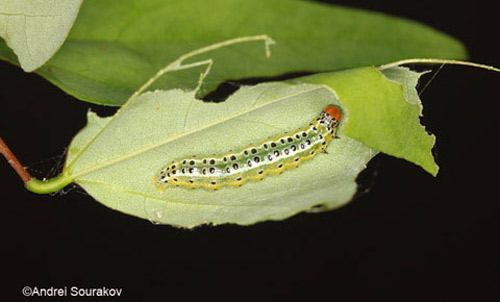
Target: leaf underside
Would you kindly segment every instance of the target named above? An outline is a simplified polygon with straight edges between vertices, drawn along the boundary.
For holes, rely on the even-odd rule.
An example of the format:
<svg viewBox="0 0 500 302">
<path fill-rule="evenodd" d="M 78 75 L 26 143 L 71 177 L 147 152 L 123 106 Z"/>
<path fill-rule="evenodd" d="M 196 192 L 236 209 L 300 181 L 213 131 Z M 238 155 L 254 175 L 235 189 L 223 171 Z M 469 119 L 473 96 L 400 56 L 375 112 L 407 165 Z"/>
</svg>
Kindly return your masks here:
<svg viewBox="0 0 500 302">
<path fill-rule="evenodd" d="M 75 20 L 81 4 L 83 0 L 47 0 L 43 1 L 21 0 L 0 0 L 0 36 L 5 40 L 0 43 L 0 56 L 6 59 L 18 62 L 24 71 L 30 72 L 40 67 L 52 57 L 63 43 L 67 36 Z M 7 44 L 13 51 L 15 55 L 4 45 Z"/>
<path fill-rule="evenodd" d="M 378 151 L 346 135 L 351 123 L 356 123 L 359 117 L 349 108 L 356 102 L 353 97 L 361 97 L 360 102 L 370 96 L 380 94 L 391 100 L 390 106 L 394 106 L 393 99 L 409 105 L 404 98 L 402 85 L 394 83 L 372 68 L 351 70 L 356 77 L 350 77 L 348 71 L 343 72 L 345 81 L 337 80 L 338 93 L 333 84 L 338 73 L 330 73 L 331 80 L 329 85 L 270 83 L 249 87 L 243 87 L 222 103 L 205 103 L 195 98 L 195 94 L 177 89 L 164 91 L 147 92 L 125 106 L 113 117 L 101 118 L 90 112 L 88 125 L 76 136 L 70 145 L 64 172 L 96 199 L 107 206 L 120 211 L 159 223 L 164 223 L 182 227 L 192 227 L 207 223 L 215 224 L 232 223 L 246 225 L 267 220 L 280 220 L 322 204 L 329 210 L 350 202 L 357 189 L 355 179 L 358 174 Z M 249 182 L 238 188 L 226 187 L 214 192 L 202 189 L 168 188 L 160 195 L 152 179 L 165 166 L 174 160 L 192 155 L 205 156 L 224 153 L 230 150 L 235 151 L 246 146 L 306 125 L 312 121 L 329 104 L 336 104 L 342 108 L 343 116 L 339 131 L 340 139 L 335 140 L 327 147 L 328 154 L 323 153 L 294 169 L 277 176 L 267 176 L 263 181 Z M 344 94 L 341 89 L 351 81 L 353 85 L 357 85 L 359 76 L 371 84 L 355 96 Z M 330 79 L 325 73 L 323 80 Z M 396 85 L 400 90 L 391 88 Z"/>
</svg>

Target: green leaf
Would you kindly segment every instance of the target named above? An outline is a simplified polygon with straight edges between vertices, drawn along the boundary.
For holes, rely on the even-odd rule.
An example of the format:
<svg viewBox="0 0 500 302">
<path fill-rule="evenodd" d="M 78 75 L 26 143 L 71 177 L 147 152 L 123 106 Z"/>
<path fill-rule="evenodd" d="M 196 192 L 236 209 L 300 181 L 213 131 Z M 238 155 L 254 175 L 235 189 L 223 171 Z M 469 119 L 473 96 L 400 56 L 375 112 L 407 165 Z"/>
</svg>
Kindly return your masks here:
<svg viewBox="0 0 500 302">
<path fill-rule="evenodd" d="M 419 23 L 377 13 L 304 1 L 268 0 L 237 1 L 233 0 L 190 0 L 176 1 L 154 0 L 122 0 L 118 6 L 114 0 L 87 0 L 83 5 L 78 19 L 67 41 L 57 54 L 37 72 L 67 92 L 82 100 L 109 105 L 121 105 L 148 79 L 160 69 L 183 54 L 206 45 L 238 37 L 265 34 L 276 40 L 272 57 L 267 60 L 262 54 L 262 45 L 258 43 L 246 43 L 214 51 L 200 56 L 197 60 L 213 58 L 219 67 L 210 73 L 205 82 L 204 93 L 209 92 L 224 80 L 252 77 L 274 76 L 297 71 L 329 71 L 361 66 L 378 65 L 406 58 L 423 57 L 464 59 L 466 55 L 463 45 L 451 37 Z M 155 88 L 194 88 L 202 69 L 191 69 L 165 75 L 157 84 Z M 12 55 L 0 44 L 0 57 L 13 61 Z"/>
<path fill-rule="evenodd" d="M 408 95 L 412 95 L 418 75 L 402 67 L 385 72 L 395 79 L 403 80 L 405 85 L 389 79 L 377 70 L 370 67 L 305 77 L 295 80 L 296 84 L 270 83 L 242 88 L 222 103 L 205 103 L 195 98 L 195 91 L 186 92 L 179 89 L 164 91 L 147 92 L 130 101 L 111 117 L 101 118 L 89 112 L 87 125 L 71 142 L 62 175 L 45 183 L 38 181 L 28 183 L 28 189 L 41 193 L 47 193 L 72 181 L 83 188 L 96 199 L 111 208 L 156 222 L 185 227 L 191 227 L 205 223 L 220 224 L 225 223 L 250 224 L 266 220 L 280 220 L 322 204 L 327 209 L 336 208 L 350 201 L 356 191 L 355 177 L 378 151 L 400 156 L 421 165 L 431 173 L 434 166 L 424 166 L 414 158 L 421 153 L 430 156 L 431 145 L 426 144 L 429 139 L 418 120 L 421 107 L 418 97 L 410 102 L 405 99 L 405 88 Z M 159 171 L 171 162 L 191 155 L 206 156 L 226 153 L 306 125 L 312 120 L 329 104 L 335 104 L 342 109 L 342 118 L 338 133 L 339 138 L 328 145 L 327 153 L 319 154 L 299 167 L 277 176 L 269 176 L 259 182 L 251 181 L 238 188 L 226 187 L 216 191 L 170 187 L 161 194 L 153 181 Z M 415 147 L 405 149 L 404 144 Z"/>
<path fill-rule="evenodd" d="M 325 84 L 333 89 L 349 111 L 349 119 L 343 130 L 344 134 L 361 142 L 368 147 L 393 156 L 405 159 L 420 166 L 433 175 L 437 175 L 438 167 L 434 160 L 431 150 L 435 142 L 435 137 L 426 133 L 425 129 L 420 123 L 422 107 L 415 88 L 420 74 L 401 67 L 397 67 L 385 70 L 381 73 L 373 67 L 368 67 L 341 72 L 320 74 L 305 77 L 294 81 L 302 81 L 308 83 Z"/>
<path fill-rule="evenodd" d="M 16 60 L 15 55 L 22 68 L 28 72 L 37 69 L 50 59 L 63 43 L 69 32 L 75 20 L 81 4 L 83 0 L 46 0 L 42 1 L 24 0 L 0 0 L 0 37 L 4 38 L 7 45 L 13 50 L 15 54 L 5 46 L 4 42 L 0 43 L 0 52 L 5 59 L 11 60 Z"/>
<path fill-rule="evenodd" d="M 202 156 L 222 153 L 242 147 L 308 124 L 329 104 L 341 104 L 330 90 L 322 86 L 305 84 L 297 85 L 272 83 L 242 88 L 223 103 L 206 103 L 194 98 L 194 92 L 185 92 L 179 89 L 166 91 L 147 92 L 126 105 L 114 117 L 100 118 L 90 112 L 88 125 L 76 136 L 70 145 L 63 175 L 83 188 L 96 199 L 111 208 L 156 222 L 188 227 L 206 223 L 220 224 L 224 223 L 251 224 L 259 221 L 283 219 L 317 205 L 324 204 L 326 208 L 335 208 L 348 202 L 356 191 L 356 175 L 376 153 L 359 142 L 344 136 L 328 145 L 328 154 L 319 154 L 313 160 L 303 163 L 299 168 L 288 171 L 278 176 L 269 176 L 259 182 L 251 181 L 239 188 L 223 188 L 217 191 L 209 191 L 204 189 L 168 188 L 161 195 L 152 180 L 163 167 L 174 160 L 195 154 Z"/>
</svg>

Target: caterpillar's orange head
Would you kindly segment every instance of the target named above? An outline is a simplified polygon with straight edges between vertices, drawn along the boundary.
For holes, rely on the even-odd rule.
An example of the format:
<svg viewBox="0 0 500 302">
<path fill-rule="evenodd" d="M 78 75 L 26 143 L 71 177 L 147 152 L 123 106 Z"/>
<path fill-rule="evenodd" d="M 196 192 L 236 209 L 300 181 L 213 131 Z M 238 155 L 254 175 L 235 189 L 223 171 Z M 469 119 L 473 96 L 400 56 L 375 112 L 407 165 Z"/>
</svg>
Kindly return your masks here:
<svg viewBox="0 0 500 302">
<path fill-rule="evenodd" d="M 337 107 L 332 105 L 328 105 L 324 110 L 324 112 L 335 118 L 337 122 L 340 122 L 341 120 L 342 115 L 340 109 Z"/>
</svg>

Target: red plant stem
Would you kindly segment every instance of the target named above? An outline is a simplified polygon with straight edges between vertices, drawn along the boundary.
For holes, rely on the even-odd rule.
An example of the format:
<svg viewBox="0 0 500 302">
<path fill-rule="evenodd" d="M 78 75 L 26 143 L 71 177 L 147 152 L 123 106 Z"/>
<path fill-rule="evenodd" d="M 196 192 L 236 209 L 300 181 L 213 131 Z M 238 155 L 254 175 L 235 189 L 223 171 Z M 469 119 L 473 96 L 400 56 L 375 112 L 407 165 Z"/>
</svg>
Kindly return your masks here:
<svg viewBox="0 0 500 302">
<path fill-rule="evenodd" d="M 12 167 L 17 173 L 25 184 L 26 183 L 33 177 L 26 171 L 25 167 L 19 162 L 19 161 L 9 148 L 2 139 L 0 136 L 0 153 L 4 155 L 7 160 Z"/>
</svg>

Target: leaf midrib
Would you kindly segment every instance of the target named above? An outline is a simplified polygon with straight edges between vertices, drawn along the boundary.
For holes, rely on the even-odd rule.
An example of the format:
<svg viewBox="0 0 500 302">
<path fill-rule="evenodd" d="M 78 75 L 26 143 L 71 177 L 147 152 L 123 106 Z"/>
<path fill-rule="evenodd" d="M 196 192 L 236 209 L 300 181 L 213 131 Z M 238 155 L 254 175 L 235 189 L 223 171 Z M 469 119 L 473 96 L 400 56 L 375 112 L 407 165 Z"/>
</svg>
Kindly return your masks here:
<svg viewBox="0 0 500 302">
<path fill-rule="evenodd" d="M 230 116 L 206 125 L 206 126 L 195 129 L 191 131 L 182 132 L 178 135 L 169 138 L 156 144 L 151 145 L 125 154 L 116 158 L 90 167 L 73 174 L 68 171 L 68 177 L 74 179 L 100 169 L 120 162 L 145 152 L 152 150 L 161 146 L 189 135 L 191 135 L 217 125 L 246 114 L 253 111 L 280 101 L 316 90 L 325 88 L 324 85 L 319 85 L 293 94 L 278 98 L 274 100 L 258 106 L 253 105 L 247 110 L 242 111 L 235 115 Z M 108 122 L 86 146 L 82 150 L 79 154 L 75 156 L 74 160 L 65 167 L 69 171 L 72 165 L 74 165 L 81 156 L 96 140 L 115 119 L 114 118 Z M 118 116 L 121 110 L 115 114 Z M 125 106 L 121 108 L 124 109 Z M 196 99 L 194 100 L 201 101 Z"/>
</svg>

